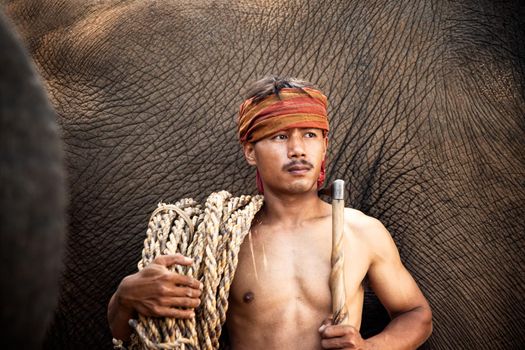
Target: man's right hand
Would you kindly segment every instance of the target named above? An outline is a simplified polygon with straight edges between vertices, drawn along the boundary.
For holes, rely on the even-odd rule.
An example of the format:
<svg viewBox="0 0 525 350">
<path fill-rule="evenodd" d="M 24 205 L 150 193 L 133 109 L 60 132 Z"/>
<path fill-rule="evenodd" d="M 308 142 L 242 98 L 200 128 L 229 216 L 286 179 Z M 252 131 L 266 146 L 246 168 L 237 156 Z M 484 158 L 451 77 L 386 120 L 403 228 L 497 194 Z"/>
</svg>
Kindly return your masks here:
<svg viewBox="0 0 525 350">
<path fill-rule="evenodd" d="M 193 308 L 195 308 L 200 304 L 201 288 L 202 284 L 196 279 L 173 272 L 169 271 L 168 267 L 175 264 L 182 265 L 190 265 L 193 263 L 192 259 L 185 257 L 180 254 L 173 255 L 164 255 L 158 257 L 142 270 L 123 279 L 116 292 L 116 300 L 122 307 L 131 311 L 135 311 L 145 316 L 160 317 L 189 318 L 194 316 Z"/>
<path fill-rule="evenodd" d="M 168 270 L 168 267 L 176 264 L 188 266 L 192 264 L 193 260 L 180 254 L 160 256 L 142 270 L 123 279 L 111 299 L 108 306 L 108 320 L 114 337 L 124 340 L 128 338 L 131 331 L 127 323 L 130 318 L 135 317 L 137 312 L 145 316 L 156 317 L 169 317 L 185 319 L 194 317 L 194 310 L 200 303 L 200 298 L 202 291 L 202 285 L 198 280 Z"/>
</svg>

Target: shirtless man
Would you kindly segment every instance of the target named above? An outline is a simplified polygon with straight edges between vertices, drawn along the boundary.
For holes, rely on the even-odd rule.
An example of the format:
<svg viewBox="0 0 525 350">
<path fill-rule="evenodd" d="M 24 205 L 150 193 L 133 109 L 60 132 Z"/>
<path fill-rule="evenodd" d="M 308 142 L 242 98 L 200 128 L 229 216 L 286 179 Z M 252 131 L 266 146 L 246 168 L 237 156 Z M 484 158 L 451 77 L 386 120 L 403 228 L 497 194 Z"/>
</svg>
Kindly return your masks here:
<svg viewBox="0 0 525 350">
<path fill-rule="evenodd" d="M 230 293 L 226 325 L 232 349 L 415 349 L 428 338 L 432 330 L 431 308 L 410 274 L 402 264 L 396 247 L 389 233 L 379 221 L 353 209 L 345 209 L 344 239 L 346 303 L 349 315 L 349 325 L 333 325 L 330 318 L 331 302 L 329 283 L 331 248 L 331 206 L 318 197 L 317 192 L 324 178 L 324 160 L 328 143 L 327 134 L 326 97 L 307 83 L 293 79 L 266 78 L 254 84 L 240 110 L 239 135 L 247 162 L 257 168 L 257 183 L 259 191 L 264 194 L 264 205 L 253 221 L 250 233 L 241 246 L 238 265 Z M 165 267 L 175 264 L 192 264 L 190 259 L 176 255 L 160 257 L 142 271 L 123 279 L 108 305 L 108 318 L 114 338 L 128 339 L 131 331 L 126 321 L 138 312 L 150 316 L 193 317 L 192 308 L 199 306 L 200 282 L 171 272 Z M 380 334 L 364 340 L 359 333 L 364 297 L 363 282 L 365 277 L 393 320 Z"/>
</svg>

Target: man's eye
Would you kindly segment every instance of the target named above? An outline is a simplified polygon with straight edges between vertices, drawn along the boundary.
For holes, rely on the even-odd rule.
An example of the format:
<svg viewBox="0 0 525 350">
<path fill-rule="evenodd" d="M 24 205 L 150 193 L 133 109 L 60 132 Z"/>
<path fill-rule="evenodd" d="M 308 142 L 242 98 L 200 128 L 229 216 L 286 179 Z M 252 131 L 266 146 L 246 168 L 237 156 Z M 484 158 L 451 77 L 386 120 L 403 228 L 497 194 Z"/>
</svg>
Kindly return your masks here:
<svg viewBox="0 0 525 350">
<path fill-rule="evenodd" d="M 273 138 L 277 140 L 284 140 L 286 139 L 286 135 L 282 134 L 277 134 L 279 135 L 275 135 Z"/>
<path fill-rule="evenodd" d="M 304 135 L 309 138 L 313 138 L 317 137 L 317 134 L 313 132 L 308 132 Z"/>
</svg>

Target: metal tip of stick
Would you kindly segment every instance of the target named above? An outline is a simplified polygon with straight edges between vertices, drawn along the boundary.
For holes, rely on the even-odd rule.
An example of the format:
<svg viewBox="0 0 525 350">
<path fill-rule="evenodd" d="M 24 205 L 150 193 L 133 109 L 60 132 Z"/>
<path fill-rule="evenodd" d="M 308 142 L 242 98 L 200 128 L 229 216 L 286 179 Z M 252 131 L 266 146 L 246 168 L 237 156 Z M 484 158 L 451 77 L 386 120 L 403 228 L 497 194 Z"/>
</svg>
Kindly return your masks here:
<svg viewBox="0 0 525 350">
<path fill-rule="evenodd" d="M 339 200 L 344 200 L 344 181 L 340 179 L 338 179 L 334 181 L 332 187 L 332 199 Z"/>
</svg>

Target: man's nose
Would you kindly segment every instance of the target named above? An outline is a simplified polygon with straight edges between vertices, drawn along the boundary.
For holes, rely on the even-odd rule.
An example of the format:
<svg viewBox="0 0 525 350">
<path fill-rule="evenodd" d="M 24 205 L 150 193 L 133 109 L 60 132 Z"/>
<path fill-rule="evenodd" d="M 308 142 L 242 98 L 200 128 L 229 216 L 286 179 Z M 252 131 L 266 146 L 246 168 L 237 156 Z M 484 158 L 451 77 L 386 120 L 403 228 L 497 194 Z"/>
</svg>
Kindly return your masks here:
<svg viewBox="0 0 525 350">
<path fill-rule="evenodd" d="M 288 157 L 291 158 L 301 158 L 305 156 L 305 146 L 303 138 L 298 133 L 294 132 L 289 136 L 288 143 Z"/>
</svg>

